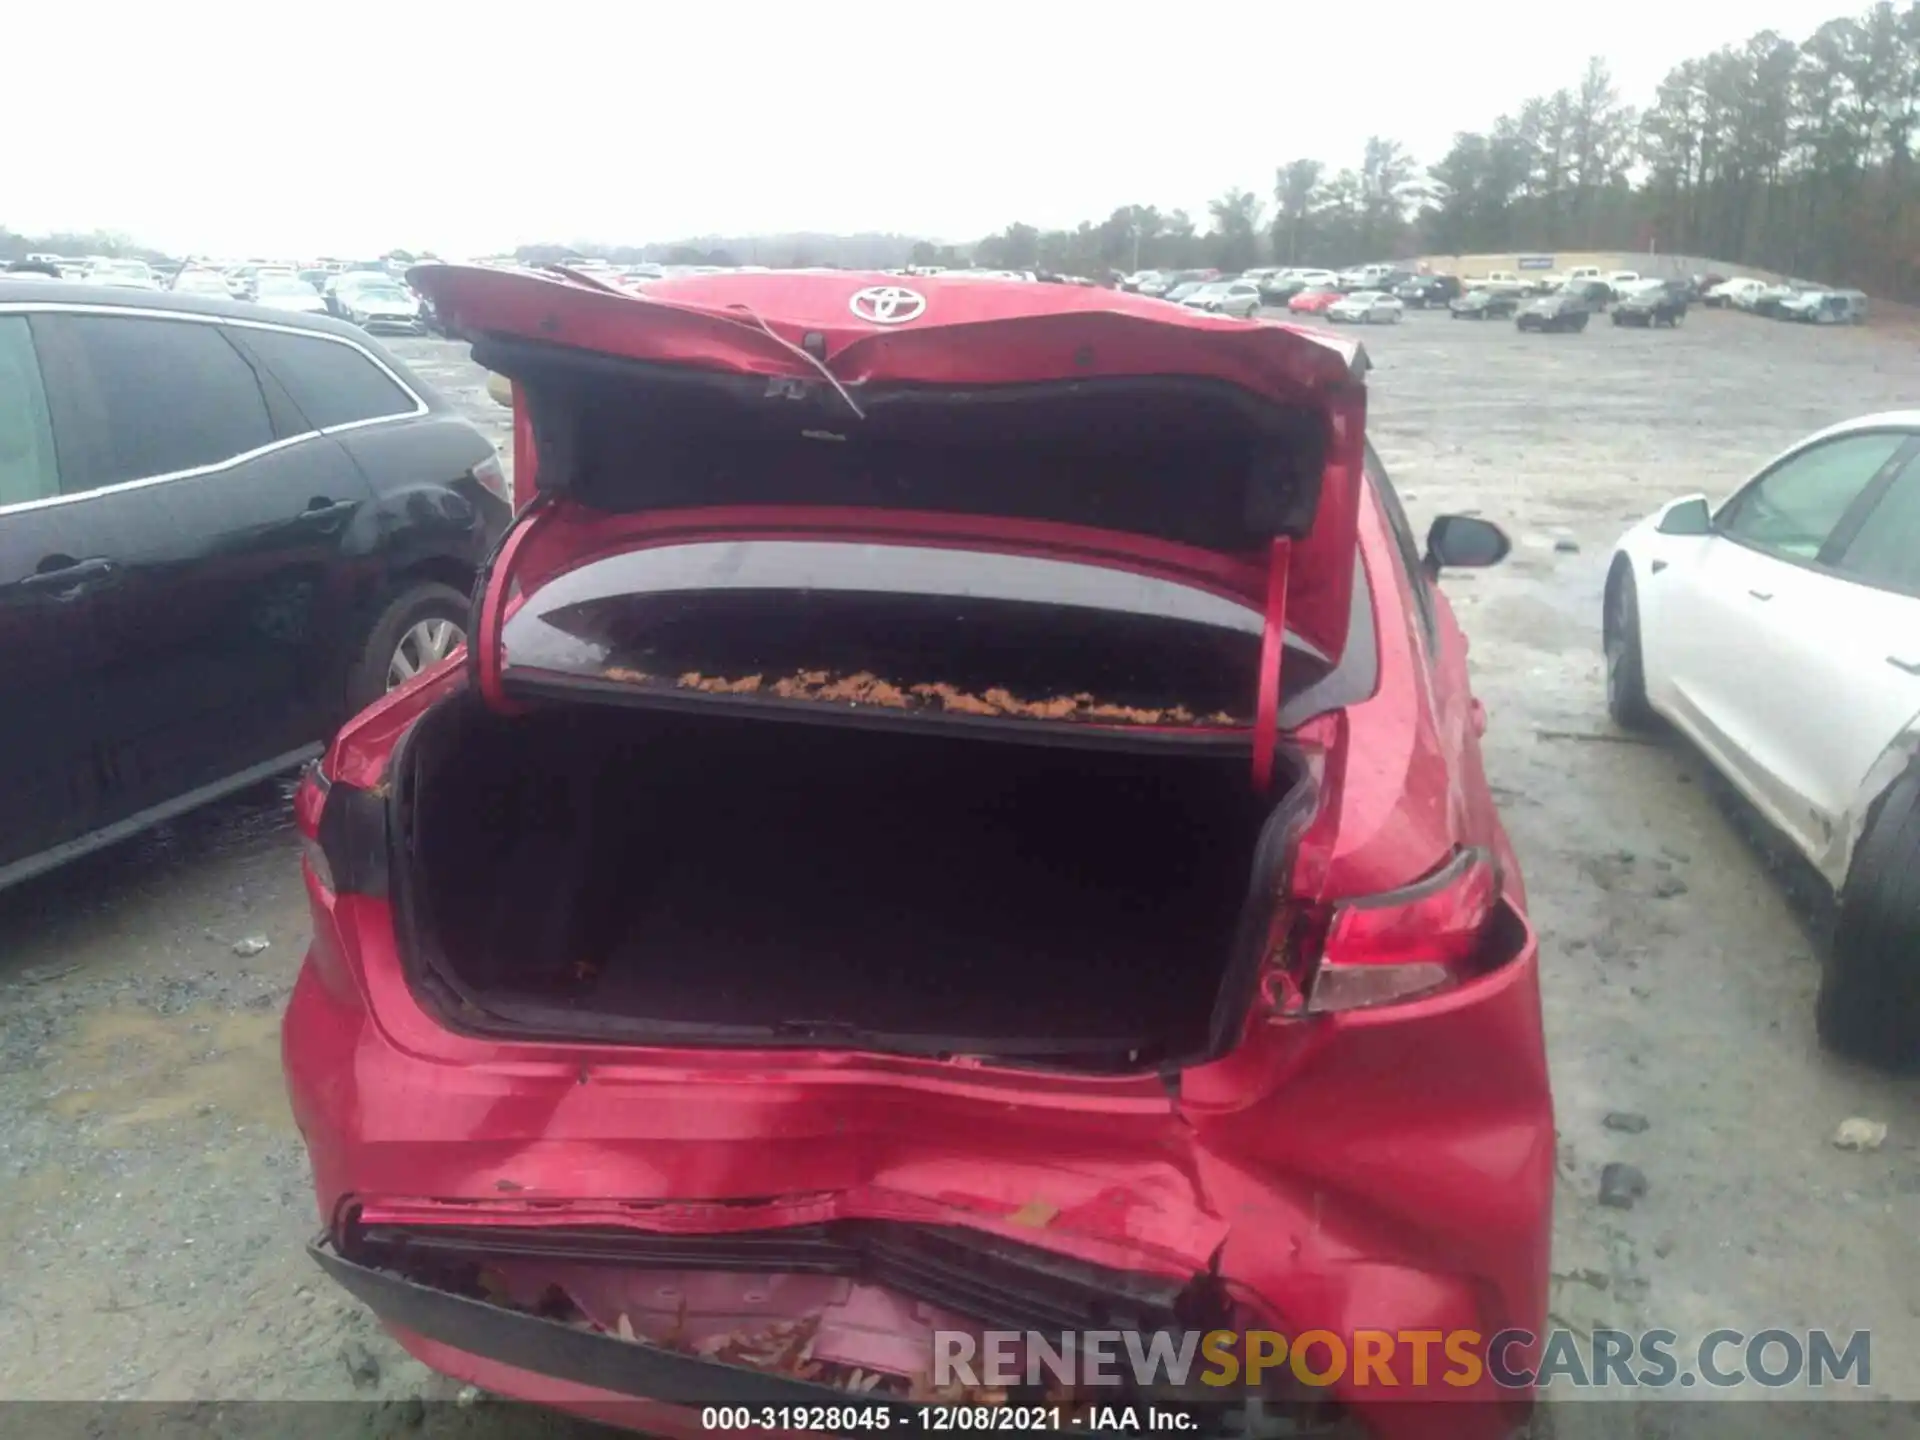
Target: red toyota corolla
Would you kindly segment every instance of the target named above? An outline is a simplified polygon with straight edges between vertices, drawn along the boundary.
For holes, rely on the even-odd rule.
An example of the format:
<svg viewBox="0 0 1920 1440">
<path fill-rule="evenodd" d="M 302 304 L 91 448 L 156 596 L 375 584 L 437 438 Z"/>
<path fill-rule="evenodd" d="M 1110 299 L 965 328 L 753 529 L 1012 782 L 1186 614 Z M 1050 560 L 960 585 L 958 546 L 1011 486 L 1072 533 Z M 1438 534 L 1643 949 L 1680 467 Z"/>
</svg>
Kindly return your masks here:
<svg viewBox="0 0 1920 1440">
<path fill-rule="evenodd" d="M 1524 1337 L 1493 1368 L 1413 1361 L 1414 1331 L 1462 1349 L 1544 1324 L 1554 1143 L 1532 934 L 1519 875 L 1483 776 L 1463 639 L 1435 575 L 1505 554 L 1501 532 L 1470 517 L 1437 521 L 1424 556 L 1365 438 L 1364 353 L 1334 338 L 1082 287 L 817 273 L 701 275 L 625 295 L 558 278 L 438 265 L 416 279 L 485 366 L 514 380 L 537 459 L 520 457 L 521 510 L 480 583 L 468 651 L 350 722 L 298 795 L 315 934 L 283 1027 L 286 1076 L 319 1191 L 318 1261 L 430 1366 L 485 1388 L 660 1430 L 779 1420 L 808 1405 L 928 1398 L 1060 1404 L 1060 1393 L 941 1385 L 932 1352 L 957 1333 L 1329 1331 L 1304 1365 L 1273 1367 L 1222 1421 L 1241 1430 L 1282 1404 L 1390 1436 L 1502 1435 L 1526 1409 Z M 1361 1332 L 1386 1332 L 1392 1364 L 1361 1366 Z"/>
</svg>

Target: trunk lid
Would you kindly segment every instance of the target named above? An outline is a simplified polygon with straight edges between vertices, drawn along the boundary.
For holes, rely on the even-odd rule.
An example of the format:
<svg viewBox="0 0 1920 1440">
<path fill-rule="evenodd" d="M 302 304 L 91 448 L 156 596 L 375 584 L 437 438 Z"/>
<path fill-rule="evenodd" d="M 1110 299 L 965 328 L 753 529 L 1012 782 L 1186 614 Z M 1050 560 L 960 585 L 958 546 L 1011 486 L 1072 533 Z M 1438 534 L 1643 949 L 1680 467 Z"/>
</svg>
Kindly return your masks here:
<svg viewBox="0 0 1920 1440">
<path fill-rule="evenodd" d="M 637 296 L 583 278 L 437 264 L 410 276 L 457 331 L 473 336 L 475 360 L 512 380 L 533 436 L 534 476 L 516 475 L 517 494 L 534 501 L 499 552 L 474 629 L 474 661 L 483 693 L 495 699 L 501 621 L 533 591 L 594 553 L 657 541 L 663 516 L 717 533 L 791 528 L 890 532 L 890 544 L 964 531 L 975 548 L 1062 548 L 1113 568 L 1187 574 L 1264 612 L 1271 640 L 1254 697 L 1256 760 L 1271 744 L 1283 627 L 1336 663 L 1348 636 L 1363 448 L 1365 355 L 1357 345 L 1290 326 L 1225 318 L 1086 287 L 827 272 L 714 274 L 661 283 Z M 544 544 L 526 533 L 547 523 Z"/>
</svg>

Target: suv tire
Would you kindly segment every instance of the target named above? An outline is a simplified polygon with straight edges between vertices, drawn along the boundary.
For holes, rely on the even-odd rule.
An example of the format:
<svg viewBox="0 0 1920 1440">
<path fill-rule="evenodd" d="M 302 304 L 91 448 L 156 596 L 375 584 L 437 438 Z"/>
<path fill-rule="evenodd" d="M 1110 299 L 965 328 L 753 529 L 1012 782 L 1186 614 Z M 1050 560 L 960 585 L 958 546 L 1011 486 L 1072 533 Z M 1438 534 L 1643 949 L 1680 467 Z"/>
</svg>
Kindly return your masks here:
<svg viewBox="0 0 1920 1440">
<path fill-rule="evenodd" d="M 464 640 L 470 609 L 468 596 L 448 585 L 422 580 L 390 593 L 349 673 L 348 694 L 349 713 L 357 713 L 386 694 L 399 681 L 390 679 L 400 666 L 402 647 L 406 649 L 406 660 L 418 670 L 438 661 L 452 646 Z"/>
</svg>

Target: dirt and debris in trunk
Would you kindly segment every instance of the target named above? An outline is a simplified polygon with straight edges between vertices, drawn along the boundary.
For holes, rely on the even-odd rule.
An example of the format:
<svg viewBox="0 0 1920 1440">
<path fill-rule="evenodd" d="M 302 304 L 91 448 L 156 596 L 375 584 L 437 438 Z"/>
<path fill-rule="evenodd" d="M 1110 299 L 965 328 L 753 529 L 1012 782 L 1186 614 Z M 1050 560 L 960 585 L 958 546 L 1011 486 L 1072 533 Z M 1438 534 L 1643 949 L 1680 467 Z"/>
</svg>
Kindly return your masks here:
<svg viewBox="0 0 1920 1440">
<path fill-rule="evenodd" d="M 781 699 L 963 715 L 1152 726 L 1201 727 L 1245 727 L 1249 721 L 1221 710 L 1201 715 L 1183 705 L 1152 707 L 1118 704 L 1085 692 L 1042 699 L 1025 699 L 1002 687 L 991 687 L 977 694 L 941 681 L 901 685 L 864 670 L 843 675 L 824 670 L 804 670 L 771 679 L 760 673 L 731 677 L 688 671 L 670 678 L 618 665 L 601 671 L 603 678 L 627 684 L 676 687 L 708 694 L 766 695 Z"/>
</svg>

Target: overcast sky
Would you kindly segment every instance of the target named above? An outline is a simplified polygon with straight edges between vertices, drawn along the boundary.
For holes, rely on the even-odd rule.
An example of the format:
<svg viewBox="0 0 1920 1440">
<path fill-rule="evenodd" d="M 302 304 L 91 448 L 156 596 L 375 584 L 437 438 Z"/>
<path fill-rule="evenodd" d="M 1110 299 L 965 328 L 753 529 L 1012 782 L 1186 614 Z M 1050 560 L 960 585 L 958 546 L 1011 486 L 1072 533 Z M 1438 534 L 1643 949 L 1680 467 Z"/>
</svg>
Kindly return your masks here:
<svg viewBox="0 0 1920 1440">
<path fill-rule="evenodd" d="M 1505 3 L 1161 6 L 974 0 L 939 5 L 822 0 L 793 3 L 496 3 L 218 5 L 186 3 L 155 8 L 13 7 L 0 29 L 10 61 L 0 96 L 0 224 L 17 231 L 114 229 L 167 250 L 280 256 L 375 253 L 397 245 L 464 257 L 534 240 L 641 242 L 711 234 L 883 230 L 967 241 L 1014 221 L 1066 226 L 1134 201 L 1204 213 L 1208 199 L 1237 184 L 1270 197 L 1276 163 L 1299 154 L 1354 165 L 1370 132 L 1398 138 L 1424 163 L 1439 158 L 1456 129 L 1481 127 L 1528 96 L 1574 82 L 1590 50 L 1609 59 L 1626 100 L 1641 105 L 1672 64 L 1770 26 L 1800 40 L 1827 18 L 1863 7 L 1833 0 L 1621 0 L 1581 13 Z"/>
</svg>

